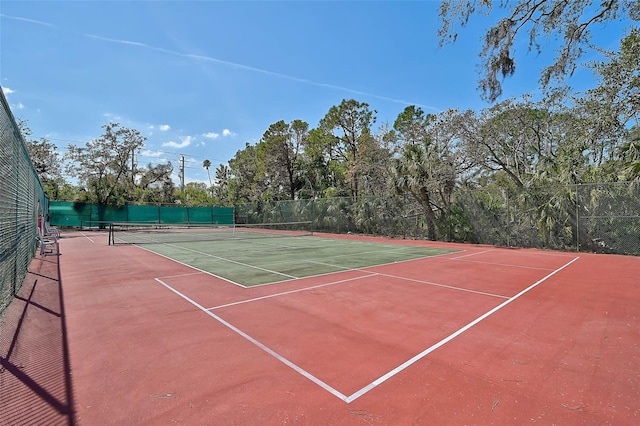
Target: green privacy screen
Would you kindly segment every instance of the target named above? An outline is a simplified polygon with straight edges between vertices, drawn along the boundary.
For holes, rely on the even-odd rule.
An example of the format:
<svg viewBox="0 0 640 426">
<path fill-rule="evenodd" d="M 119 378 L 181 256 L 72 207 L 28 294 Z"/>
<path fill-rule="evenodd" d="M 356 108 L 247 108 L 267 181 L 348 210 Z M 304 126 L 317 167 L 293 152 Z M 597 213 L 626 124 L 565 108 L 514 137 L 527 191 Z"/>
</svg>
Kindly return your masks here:
<svg viewBox="0 0 640 426">
<path fill-rule="evenodd" d="M 119 208 L 94 204 L 66 202 L 51 202 L 49 208 L 51 224 L 55 226 L 88 228 L 97 227 L 108 227 L 108 224 L 117 222 L 152 223 L 177 224 L 219 224 L 226 225 L 234 223 L 234 209 L 230 207 L 214 207 L 210 206 L 200 207 L 171 206 L 161 205 L 125 205 Z"/>
</svg>

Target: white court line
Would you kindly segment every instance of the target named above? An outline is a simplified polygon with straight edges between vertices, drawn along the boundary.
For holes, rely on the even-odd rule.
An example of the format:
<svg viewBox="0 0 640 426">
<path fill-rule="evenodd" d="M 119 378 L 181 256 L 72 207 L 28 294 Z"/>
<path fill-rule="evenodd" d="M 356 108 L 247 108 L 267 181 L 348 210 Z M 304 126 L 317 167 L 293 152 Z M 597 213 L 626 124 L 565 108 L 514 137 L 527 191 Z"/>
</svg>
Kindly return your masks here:
<svg viewBox="0 0 640 426">
<path fill-rule="evenodd" d="M 348 403 L 352 402 L 420 360 L 432 352 L 479 323 L 519 298 L 545 281 L 557 273 L 561 271 L 579 259 L 581 257 L 575 257 L 569 262 L 558 268 L 517 294 L 469 323 L 447 337 L 441 340 L 362 388 L 349 396 L 346 396 L 337 390 L 287 359 L 247 334 L 180 292 L 164 282 L 160 278 L 155 278 L 155 280 L 202 311 L 286 365 L 338 398 Z"/>
<path fill-rule="evenodd" d="M 392 261 L 387 263 L 371 265 L 358 268 L 350 268 L 309 260 L 303 259 L 304 262 L 321 264 L 334 267 L 341 270 L 300 277 L 299 279 L 308 279 L 344 273 L 342 272 L 371 272 L 376 273 L 373 271 L 367 271 L 367 268 L 374 268 L 378 267 L 422 260 L 450 255 L 454 253 L 449 252 L 440 254 L 427 256 L 411 259 L 396 261 Z M 284 280 L 260 284 L 248 286 L 238 285 L 244 288 L 251 288 L 279 284 L 291 281 L 289 278 L 288 280 Z"/>
<path fill-rule="evenodd" d="M 472 293 L 505 299 L 510 298 L 507 296 L 484 292 L 468 289 L 461 287 L 453 286 L 427 281 L 415 279 L 404 277 L 383 273 L 376 273 L 372 271 L 366 269 L 376 267 L 381 265 L 374 265 L 374 266 L 355 269 L 355 270 L 365 272 L 370 272 L 378 275 L 392 278 L 420 283 L 444 288 Z M 337 268 L 341 268 L 350 271 L 354 271 L 354 269 L 345 268 L 335 265 L 319 262 L 311 261 L 307 261 L 307 262 L 320 264 Z"/>
<path fill-rule="evenodd" d="M 375 273 L 371 273 L 371 274 L 332 282 L 288 291 L 244 300 L 208 308 L 207 310 L 214 310 L 226 307 L 247 303 L 279 296 L 300 292 L 311 290 L 328 286 L 330 286 L 347 282 L 375 276 L 380 274 Z"/>
<path fill-rule="evenodd" d="M 357 268 L 349 268 L 322 262 L 311 260 L 303 260 L 304 262 L 317 264 L 334 267 L 334 268 L 341 269 L 344 271 L 362 271 L 368 268 L 375 268 L 385 266 L 411 262 L 436 258 L 447 256 L 455 253 L 450 252 L 438 254 L 423 256 L 414 258 L 395 261 L 392 261 L 385 263 L 370 265 Z M 338 255 L 334 256 L 327 257 L 327 259 L 339 257 L 346 257 L 343 255 Z M 379 251 L 374 251 L 373 253 L 379 253 Z M 339 273 L 339 271 L 335 272 L 330 273 Z"/>
<path fill-rule="evenodd" d="M 458 260 L 462 262 L 476 263 L 481 264 L 500 266 L 519 268 L 523 269 L 527 269 L 547 271 L 551 271 L 553 268 L 545 268 L 528 266 L 522 265 L 508 264 L 492 262 L 482 261 L 470 260 L 457 258 L 453 258 L 450 260 Z"/>
<path fill-rule="evenodd" d="M 486 250 L 478 252 L 468 254 L 451 258 L 451 260 L 456 260 L 481 254 L 487 253 L 495 250 L 491 249 L 490 250 Z"/>
<path fill-rule="evenodd" d="M 195 272 L 187 273 L 172 275 L 159 277 L 157 277 L 162 279 L 173 278 L 177 278 L 196 275 L 201 275 L 205 272 L 199 271 Z"/>
<path fill-rule="evenodd" d="M 243 266 L 251 269 L 255 269 L 270 273 L 287 277 L 293 279 L 298 279 L 298 277 L 283 273 L 252 265 L 236 261 L 222 257 L 207 253 L 172 244 L 164 244 L 170 247 L 174 247 L 202 255 L 231 263 Z"/>
<path fill-rule="evenodd" d="M 469 289 L 462 287 L 452 286 L 433 282 L 415 279 L 388 274 L 382 273 L 378 273 L 378 275 L 392 278 L 420 283 L 449 289 L 454 290 L 466 292 L 498 298 L 506 299 L 510 298 L 507 296 L 485 292 L 478 291 Z"/>
<path fill-rule="evenodd" d="M 173 258 L 162 254 L 139 245 L 135 245 L 137 248 L 142 249 L 151 253 L 159 256 L 194 270 L 199 272 L 216 278 L 237 286 L 243 288 L 248 288 L 243 285 L 221 276 L 217 275 L 205 270 L 200 269 L 192 265 L 185 263 Z"/>
<path fill-rule="evenodd" d="M 377 254 L 381 253 L 381 250 L 372 250 L 368 251 L 358 252 L 343 254 L 336 254 L 338 255 L 324 257 L 323 259 L 340 258 L 347 256 L 357 256 L 371 254 Z M 413 246 L 396 246 L 399 248 L 390 249 L 385 251 L 385 253 L 394 252 L 400 252 L 405 251 L 408 249 L 416 248 Z M 421 256 L 416 258 L 403 260 L 404 261 L 408 261 L 420 259 L 425 258 L 434 257 L 449 254 L 451 254 L 451 252 L 445 253 L 437 255 L 427 256 Z M 378 266 L 377 264 L 372 266 Z M 308 262 L 313 262 L 312 260 Z M 395 263 L 394 261 L 390 263 Z"/>
<path fill-rule="evenodd" d="M 91 242 L 95 244 L 95 241 L 89 237 L 83 232 L 81 232 L 79 233 Z"/>
<path fill-rule="evenodd" d="M 282 356 L 268 347 L 247 334 L 215 314 L 211 312 L 196 302 L 164 282 L 158 278 L 155 278 L 155 280 L 199 309 L 219 322 L 244 338 L 261 349 L 303 376 L 315 383 L 341 400 L 346 401 L 347 397 L 343 394 L 308 372 Z"/>
<path fill-rule="evenodd" d="M 289 249 L 308 248 L 306 247 L 292 246 L 283 244 L 269 243 L 262 241 L 246 240 L 242 240 L 245 241 L 251 241 L 251 244 L 259 245 L 263 245 L 272 247 Z M 294 237 L 297 238 L 299 237 Z"/>
<path fill-rule="evenodd" d="M 567 267 L 580 258 L 576 257 L 559 268 L 555 270 L 520 292 L 471 322 L 437 343 L 433 345 L 379 378 L 369 384 L 353 394 L 347 397 L 346 402 L 350 403 L 392 377 L 401 372 L 408 367 L 469 329 L 517 299 L 554 275 Z"/>
</svg>

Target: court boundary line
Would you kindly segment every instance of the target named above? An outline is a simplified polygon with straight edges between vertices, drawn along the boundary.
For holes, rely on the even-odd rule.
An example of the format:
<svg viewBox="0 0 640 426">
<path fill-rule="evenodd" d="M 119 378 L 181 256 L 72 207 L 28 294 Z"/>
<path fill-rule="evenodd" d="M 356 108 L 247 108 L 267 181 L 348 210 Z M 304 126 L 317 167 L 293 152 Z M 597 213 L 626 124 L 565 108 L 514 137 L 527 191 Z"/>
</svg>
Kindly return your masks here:
<svg viewBox="0 0 640 426">
<path fill-rule="evenodd" d="M 213 277 L 224 281 L 242 288 L 249 288 L 226 278 L 204 270 L 194 266 L 157 252 L 146 248 L 142 246 L 138 245 L 133 245 L 136 247 L 169 260 L 177 263 L 181 265 L 199 272 Z"/>
<path fill-rule="evenodd" d="M 524 265 L 508 264 L 493 262 L 481 261 L 475 260 L 459 259 L 449 259 L 452 261 L 466 262 L 471 263 L 491 265 L 510 267 L 517 268 L 535 270 L 548 271 L 552 271 L 554 268 L 547 268 L 527 266 Z"/>
<path fill-rule="evenodd" d="M 347 272 L 357 272 L 361 271 L 368 272 L 373 272 L 365 270 L 368 268 L 375 268 L 390 265 L 429 259 L 445 256 L 461 252 L 466 250 L 456 250 L 443 253 L 415 258 L 389 262 L 355 268 L 350 268 L 327 264 L 326 265 L 341 269 L 342 270 L 328 272 L 296 278 L 297 279 L 289 279 L 254 285 L 250 286 L 244 286 L 241 284 L 237 284 L 240 286 L 248 289 L 284 283 L 294 281 L 320 277 Z M 305 262 L 323 264 L 320 262 L 309 260 L 302 260 Z"/>
<path fill-rule="evenodd" d="M 457 261 L 475 263 L 485 264 L 490 265 L 494 265 L 519 268 L 549 271 L 554 270 L 551 268 L 533 267 L 520 265 L 510 264 L 505 264 L 493 262 L 482 261 L 474 260 L 470 260 L 466 259 L 466 258 L 491 252 L 496 251 L 496 249 L 490 249 L 486 250 L 455 257 L 448 259 L 452 261 Z M 536 256 L 540 253 L 535 253 Z"/>
<path fill-rule="evenodd" d="M 159 278 L 153 279 L 223 325 L 250 342 L 290 368 L 338 398 L 349 404 L 398 374 L 452 340 L 521 297 L 578 260 L 579 255 L 503 302 L 462 327 L 381 376 L 352 394 L 347 396 L 265 345 L 238 328 L 163 281 Z"/>
<path fill-rule="evenodd" d="M 223 308 L 252 302 L 256 301 L 290 294 L 307 291 L 334 285 L 341 284 L 346 282 L 353 281 L 361 279 L 368 278 L 379 275 L 381 275 L 377 273 L 369 273 L 368 275 L 364 275 L 356 277 L 347 278 L 340 280 L 307 287 L 300 288 L 278 293 L 242 300 L 212 307 L 207 310 L 215 310 Z"/>
<path fill-rule="evenodd" d="M 415 282 L 428 285 L 445 288 L 453 290 L 466 292 L 498 298 L 507 299 L 511 296 L 507 296 L 498 294 L 483 292 L 462 287 L 448 285 L 434 282 L 399 276 L 367 270 L 369 268 L 375 268 L 381 266 L 389 265 L 385 264 L 383 265 L 377 265 L 355 269 L 346 268 L 341 272 L 360 271 L 367 272 L 396 279 Z M 305 262 L 316 263 L 337 268 L 343 268 L 336 265 L 321 262 L 311 261 L 307 261 Z"/>
<path fill-rule="evenodd" d="M 173 244 L 166 244 L 167 246 L 172 247 L 178 248 L 183 250 L 191 252 L 216 259 L 235 264 L 252 269 L 255 269 L 269 273 L 286 277 L 290 279 L 298 279 L 301 277 L 298 277 L 280 272 L 274 271 L 268 269 L 253 265 L 237 261 L 219 256 L 204 252 L 192 249 L 185 247 L 178 246 Z"/>
<path fill-rule="evenodd" d="M 485 250 L 477 252 L 470 253 L 460 256 L 450 259 L 452 260 L 456 260 L 467 257 L 478 255 L 490 252 L 495 251 L 495 249 L 487 249 L 489 250 Z"/>
<path fill-rule="evenodd" d="M 225 320 L 214 313 L 208 310 L 192 299 L 175 289 L 158 278 L 155 278 L 155 280 L 182 298 L 196 307 L 203 312 L 210 316 L 223 325 L 239 335 L 292 369 L 338 398 L 346 402 L 348 396 L 346 396 L 334 388 L 276 352 Z"/>
<path fill-rule="evenodd" d="M 83 232 L 81 231 L 79 231 L 79 232 L 82 236 L 90 241 L 90 242 L 95 244 L 95 241 Z"/>
<path fill-rule="evenodd" d="M 452 290 L 466 292 L 486 296 L 497 298 L 506 299 L 511 297 L 499 294 L 484 292 L 461 287 L 443 284 L 438 283 L 434 282 L 399 276 L 383 273 L 377 273 L 379 275 L 401 280 L 414 282 L 427 285 L 444 288 Z M 368 272 L 374 272 L 372 271 L 365 271 Z"/>
<path fill-rule="evenodd" d="M 130 244 L 130 246 L 142 249 L 148 252 L 159 256 L 199 272 L 224 281 L 244 289 L 249 289 L 258 287 L 285 283 L 293 281 L 319 277 L 351 271 L 360 271 L 371 272 L 365 269 L 407 262 L 417 261 L 446 256 L 468 251 L 464 249 L 458 250 L 434 247 L 432 249 L 441 250 L 451 250 L 444 253 L 437 254 L 410 259 L 401 260 L 366 266 L 358 268 L 347 268 L 341 267 L 343 270 L 334 271 L 318 274 L 300 277 L 294 277 L 271 282 L 253 285 L 244 285 L 224 277 L 189 264 L 145 247 L 144 245 Z M 183 248 L 201 254 L 207 254 L 190 249 Z M 159 243 L 159 244 L 171 246 L 171 243 Z M 235 263 L 243 265 L 240 261 Z M 288 275 L 280 273 L 280 275 Z"/>
<path fill-rule="evenodd" d="M 403 363 L 394 369 L 383 375 L 369 384 L 347 397 L 345 402 L 350 403 L 404 370 L 413 364 L 432 352 L 479 323 L 508 305 L 556 274 L 572 264 L 581 257 L 578 256 L 562 266 L 556 269 L 531 285 L 487 312 L 438 342 Z"/>
</svg>

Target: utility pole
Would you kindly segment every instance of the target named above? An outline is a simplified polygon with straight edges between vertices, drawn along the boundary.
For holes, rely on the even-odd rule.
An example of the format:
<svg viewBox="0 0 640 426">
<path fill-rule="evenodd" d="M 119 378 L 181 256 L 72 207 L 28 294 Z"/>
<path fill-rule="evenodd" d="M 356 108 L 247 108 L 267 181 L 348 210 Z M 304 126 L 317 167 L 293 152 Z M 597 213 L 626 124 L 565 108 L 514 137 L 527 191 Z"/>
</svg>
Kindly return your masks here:
<svg viewBox="0 0 640 426">
<path fill-rule="evenodd" d="M 185 186 L 184 182 L 185 178 L 184 155 L 181 155 L 179 173 L 181 191 L 184 191 Z"/>
<path fill-rule="evenodd" d="M 131 176 L 132 182 L 135 186 L 135 149 L 132 149 L 131 154 Z"/>
</svg>

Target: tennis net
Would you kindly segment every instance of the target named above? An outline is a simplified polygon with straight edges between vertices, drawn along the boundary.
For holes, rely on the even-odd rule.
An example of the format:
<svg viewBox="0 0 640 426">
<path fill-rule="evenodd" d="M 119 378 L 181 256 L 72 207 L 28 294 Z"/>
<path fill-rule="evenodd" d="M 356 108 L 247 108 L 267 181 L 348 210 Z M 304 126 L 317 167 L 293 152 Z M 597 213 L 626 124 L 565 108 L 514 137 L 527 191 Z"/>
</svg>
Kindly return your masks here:
<svg viewBox="0 0 640 426">
<path fill-rule="evenodd" d="M 191 223 L 187 224 L 130 223 L 132 222 L 112 223 L 109 227 L 109 245 L 126 244 L 164 244 L 184 242 L 210 241 L 232 239 L 236 240 L 262 238 L 280 237 L 313 236 L 313 221 L 307 221 L 303 222 L 218 225 L 204 224 L 200 225 Z"/>
</svg>

